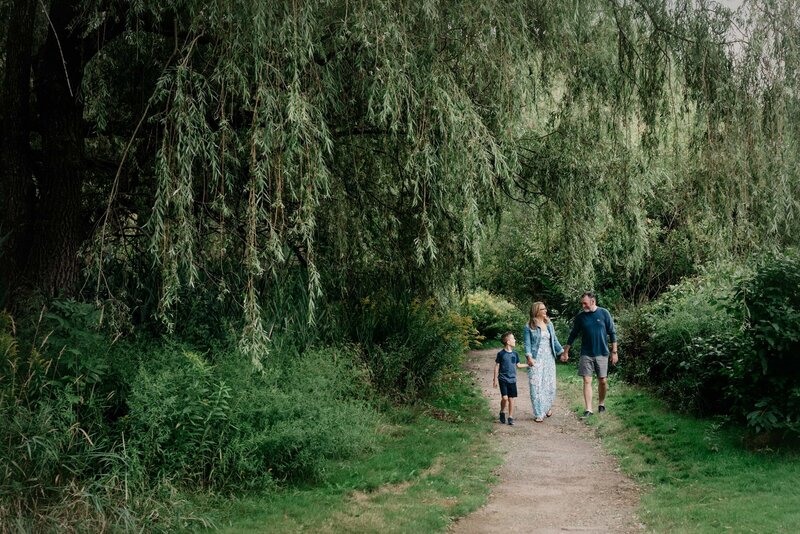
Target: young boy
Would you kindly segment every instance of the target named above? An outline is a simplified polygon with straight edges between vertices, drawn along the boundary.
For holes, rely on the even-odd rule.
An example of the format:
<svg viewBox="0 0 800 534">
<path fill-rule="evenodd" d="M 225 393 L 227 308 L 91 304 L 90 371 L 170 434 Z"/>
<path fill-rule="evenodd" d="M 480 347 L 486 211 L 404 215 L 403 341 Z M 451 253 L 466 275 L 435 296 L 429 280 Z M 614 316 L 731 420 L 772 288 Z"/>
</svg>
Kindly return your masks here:
<svg viewBox="0 0 800 534">
<path fill-rule="evenodd" d="M 501 403 L 501 410 L 499 416 L 500 423 L 506 423 L 506 417 L 505 413 L 506 405 L 508 405 L 508 416 L 507 421 L 509 425 L 514 425 L 513 414 L 513 399 L 517 397 L 516 378 L 516 367 L 526 367 L 526 365 L 519 363 L 519 355 L 513 350 L 516 344 L 513 333 L 509 331 L 502 335 L 501 341 L 504 345 L 504 349 L 499 352 L 496 357 L 496 364 L 494 370 L 493 383 L 493 387 L 499 387 L 502 396 Z"/>
</svg>

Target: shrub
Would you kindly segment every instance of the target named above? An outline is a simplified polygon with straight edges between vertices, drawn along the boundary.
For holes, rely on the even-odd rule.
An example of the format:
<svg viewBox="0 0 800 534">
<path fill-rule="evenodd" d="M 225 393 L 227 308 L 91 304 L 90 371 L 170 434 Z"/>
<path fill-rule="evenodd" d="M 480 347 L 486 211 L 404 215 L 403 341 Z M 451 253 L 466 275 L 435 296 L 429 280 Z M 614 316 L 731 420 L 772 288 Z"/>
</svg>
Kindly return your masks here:
<svg viewBox="0 0 800 534">
<path fill-rule="evenodd" d="M 201 356 L 181 346 L 163 348 L 159 357 L 141 366 L 131 390 L 128 426 L 132 437 L 128 446 L 133 447 L 154 479 L 169 479 L 196 487 L 208 486 L 218 489 L 271 487 L 275 480 L 313 478 L 320 475 L 327 460 L 365 450 L 371 446 L 378 416 L 363 399 L 359 402 L 355 384 L 363 383 L 362 372 L 355 363 L 360 358 L 353 349 L 322 349 L 292 358 L 285 358 L 266 375 L 254 372 L 244 359 L 233 353 L 218 355 L 219 365 L 211 365 Z"/>
<path fill-rule="evenodd" d="M 619 310 L 615 318 L 619 343 L 620 360 L 616 367 L 624 379 L 630 383 L 645 384 L 649 383 L 653 372 L 650 356 L 650 342 L 654 332 L 654 327 L 651 315 L 647 312 L 647 308 L 642 306 Z"/>
<path fill-rule="evenodd" d="M 19 330 L 7 313 L 0 314 L 0 464 L 0 533 L 13 525 L 15 531 L 58 532 L 126 530 L 172 531 L 174 524 L 166 509 L 171 507 L 148 498 L 149 492 L 130 468 L 133 460 L 125 449 L 124 442 L 107 418 L 119 404 L 108 344 L 103 344 L 94 309 L 71 301 L 56 301 L 31 324 L 21 326 Z M 159 526 L 150 521 L 160 516 Z"/>
<path fill-rule="evenodd" d="M 464 305 L 464 311 L 471 319 L 481 336 L 490 340 L 499 340 L 503 333 L 507 331 L 518 332 L 526 320 L 526 316 L 513 304 L 484 290 L 477 290 L 466 297 Z"/>
<path fill-rule="evenodd" d="M 731 384 L 737 381 L 738 360 L 746 346 L 741 334 L 741 316 L 734 315 L 735 286 L 744 271 L 730 265 L 707 270 L 699 276 L 687 279 L 672 287 L 653 304 L 633 310 L 627 310 L 618 316 L 622 374 L 627 380 L 652 385 L 680 409 L 702 413 L 729 412 Z"/>
<path fill-rule="evenodd" d="M 435 301 L 429 299 L 421 302 L 415 301 L 396 322 L 400 331 L 389 337 L 385 343 L 370 350 L 368 354 L 368 362 L 375 383 L 383 390 L 394 392 L 406 400 L 413 400 L 418 393 L 424 393 L 433 385 L 443 371 L 457 367 L 463 360 L 464 352 L 472 345 L 477 343 L 478 333 L 469 317 L 462 316 L 454 312 L 441 309 Z"/>
<path fill-rule="evenodd" d="M 120 530 L 174 531 L 187 525 L 176 489 L 194 491 L 207 487 L 226 492 L 242 488 L 270 489 L 277 480 L 319 478 L 327 461 L 370 449 L 381 416 L 371 407 L 372 395 L 362 353 L 351 347 L 323 348 L 302 353 L 273 353 L 269 373 L 258 373 L 234 350 L 221 351 L 211 356 L 179 343 L 119 340 L 113 345 L 98 327 L 94 307 L 68 301 L 56 304 L 19 330 L 5 312 L 0 317 L 0 533 L 12 528 L 31 531 L 97 531 Z"/>
<path fill-rule="evenodd" d="M 747 313 L 745 335 L 751 341 L 752 349 L 741 362 L 741 371 L 744 387 L 737 389 L 735 402 L 746 417 L 749 425 L 757 431 L 786 431 L 796 434 L 800 433 L 800 340 L 800 252 L 793 250 L 784 254 L 765 257 L 752 277 L 744 278 L 738 286 L 738 295 L 744 304 Z"/>
</svg>

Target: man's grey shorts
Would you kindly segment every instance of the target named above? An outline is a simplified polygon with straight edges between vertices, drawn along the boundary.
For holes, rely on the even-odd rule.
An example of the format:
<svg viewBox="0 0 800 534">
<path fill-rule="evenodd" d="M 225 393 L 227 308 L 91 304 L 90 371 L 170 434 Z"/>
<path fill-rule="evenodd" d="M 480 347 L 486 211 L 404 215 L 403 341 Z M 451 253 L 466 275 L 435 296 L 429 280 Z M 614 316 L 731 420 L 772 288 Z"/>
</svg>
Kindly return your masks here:
<svg viewBox="0 0 800 534">
<path fill-rule="evenodd" d="M 608 371 L 608 366 L 609 356 L 589 356 L 581 355 L 578 370 L 578 376 L 592 376 L 595 372 L 599 378 L 603 378 L 607 377 Z"/>
</svg>

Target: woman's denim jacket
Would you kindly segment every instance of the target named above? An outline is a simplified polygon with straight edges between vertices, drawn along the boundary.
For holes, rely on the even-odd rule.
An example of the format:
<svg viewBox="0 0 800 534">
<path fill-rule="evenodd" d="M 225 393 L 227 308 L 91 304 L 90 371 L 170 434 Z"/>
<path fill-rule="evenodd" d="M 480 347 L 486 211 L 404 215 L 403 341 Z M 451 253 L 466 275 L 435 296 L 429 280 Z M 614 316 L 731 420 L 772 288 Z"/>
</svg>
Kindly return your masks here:
<svg viewBox="0 0 800 534">
<path fill-rule="evenodd" d="M 526 355 L 530 354 L 534 360 L 536 358 L 540 342 L 541 340 L 541 328 L 537 326 L 532 329 L 528 323 L 526 323 L 524 329 L 524 346 Z M 547 323 L 547 328 L 550 333 L 550 342 L 554 357 L 560 355 L 564 350 L 557 338 L 557 337 L 551 321 Z"/>
</svg>

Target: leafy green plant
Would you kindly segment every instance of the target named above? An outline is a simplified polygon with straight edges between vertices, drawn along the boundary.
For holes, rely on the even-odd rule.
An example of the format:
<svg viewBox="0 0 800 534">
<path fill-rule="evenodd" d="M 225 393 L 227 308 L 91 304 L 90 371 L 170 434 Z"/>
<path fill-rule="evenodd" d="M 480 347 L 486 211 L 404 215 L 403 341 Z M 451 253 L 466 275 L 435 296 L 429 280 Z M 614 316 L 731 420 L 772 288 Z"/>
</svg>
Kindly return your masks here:
<svg viewBox="0 0 800 534">
<path fill-rule="evenodd" d="M 145 486 L 136 459 L 125 446 L 125 438 L 113 424 L 125 390 L 114 390 L 117 381 L 112 371 L 114 350 L 103 344 L 91 307 L 67 301 L 52 303 L 51 311 L 40 314 L 33 325 L 18 326 L 6 312 L 0 314 L 0 426 L 0 532 L 6 532 L 13 524 L 15 531 L 59 532 L 139 530 L 172 531 L 177 523 L 170 509 L 181 509 L 170 497 L 152 498 L 159 488 Z"/>
<path fill-rule="evenodd" d="M 399 318 L 396 324 L 402 325 L 402 329 L 388 338 L 385 343 L 372 349 L 368 354 L 369 362 L 373 377 L 377 384 L 398 393 L 407 400 L 413 400 L 417 393 L 423 393 L 431 387 L 445 370 L 454 368 L 462 362 L 464 351 L 477 342 L 479 334 L 473 325 L 472 319 L 452 311 L 443 310 L 433 299 L 423 301 L 415 301 L 405 311 L 405 315 Z"/>
<path fill-rule="evenodd" d="M 621 368 L 623 376 L 630 381 L 653 386 L 660 394 L 672 400 L 678 409 L 703 413 L 730 413 L 732 400 L 730 396 L 740 385 L 739 363 L 747 350 L 747 344 L 741 333 L 741 315 L 733 312 L 736 307 L 735 285 L 743 271 L 730 265 L 706 269 L 703 274 L 687 279 L 676 285 L 652 304 L 622 312 L 618 320 L 621 343 Z"/>
<path fill-rule="evenodd" d="M 765 257 L 752 277 L 744 278 L 737 289 L 747 314 L 745 334 L 752 342 L 752 351 L 741 362 L 742 377 L 747 377 L 747 388 L 738 393 L 736 403 L 746 416 L 748 423 L 756 432 L 773 431 L 800 434 L 800 361 L 797 356 L 800 351 L 800 250 L 791 250 L 784 254 Z"/>
<path fill-rule="evenodd" d="M 464 313 L 470 317 L 475 327 L 482 336 L 489 340 L 499 340 L 501 335 L 506 331 L 519 332 L 525 321 L 525 315 L 515 305 L 500 297 L 496 296 L 485 290 L 479 289 L 466 296 L 463 308 Z"/>
<path fill-rule="evenodd" d="M 253 372 L 240 355 L 234 352 L 217 356 L 218 364 L 213 366 L 201 355 L 181 346 L 165 346 L 149 362 L 142 364 L 132 384 L 129 398 L 130 412 L 125 421 L 130 437 L 128 446 L 135 450 L 143 466 L 154 480 L 170 480 L 187 485 L 220 489 L 245 488 L 272 488 L 278 480 L 313 479 L 320 474 L 325 461 L 369 449 L 378 416 L 365 399 L 366 371 L 359 366 L 361 358 L 354 349 L 340 348 L 321 349 L 286 360 L 281 367 L 265 374 Z"/>
</svg>

